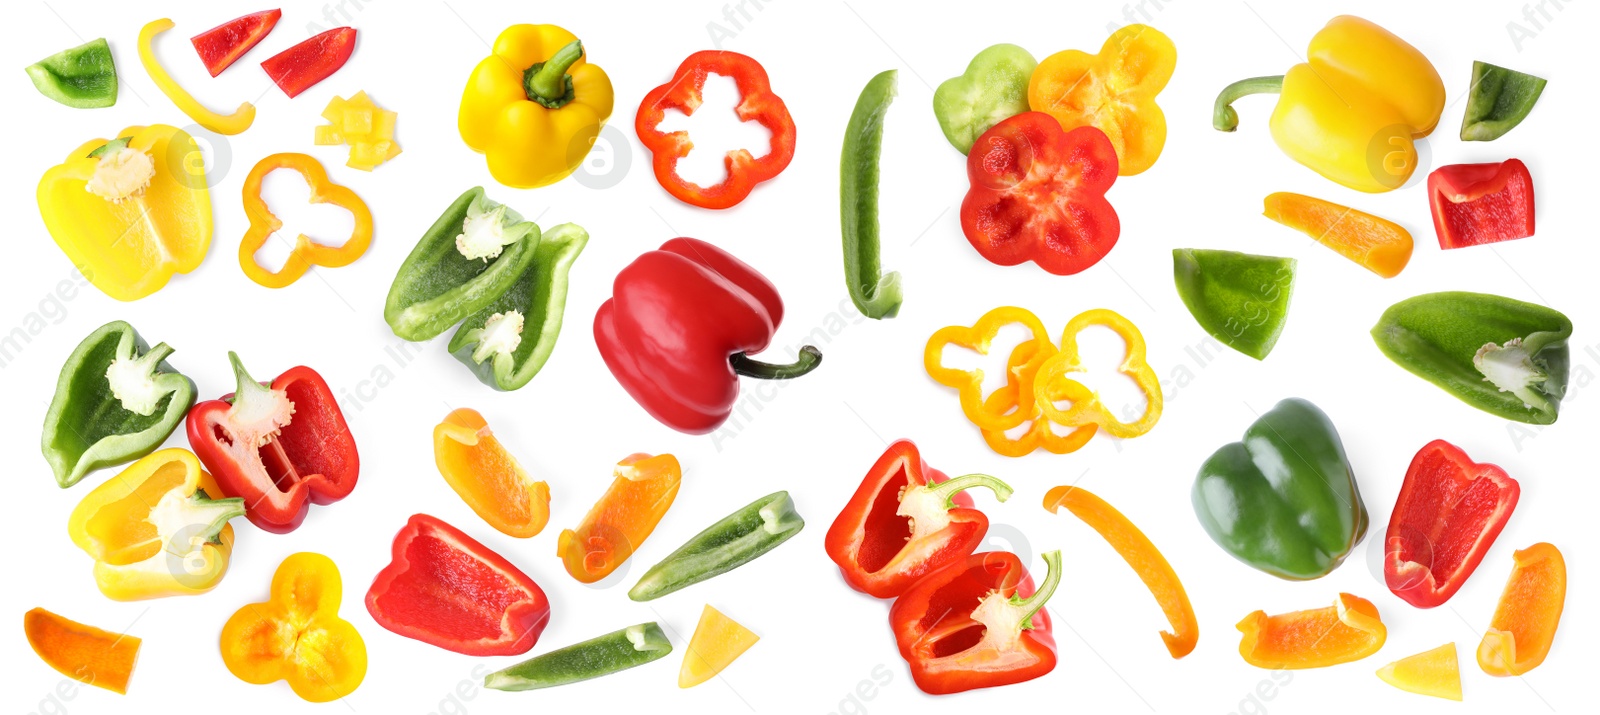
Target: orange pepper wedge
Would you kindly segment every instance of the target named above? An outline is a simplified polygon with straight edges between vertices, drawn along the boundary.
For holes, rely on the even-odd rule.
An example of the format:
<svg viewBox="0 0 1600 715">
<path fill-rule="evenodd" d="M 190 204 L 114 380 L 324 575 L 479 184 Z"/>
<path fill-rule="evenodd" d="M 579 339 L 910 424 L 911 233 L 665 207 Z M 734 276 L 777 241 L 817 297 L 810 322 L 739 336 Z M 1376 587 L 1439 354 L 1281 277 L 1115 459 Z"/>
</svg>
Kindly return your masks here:
<svg viewBox="0 0 1600 715">
<path fill-rule="evenodd" d="M 1522 675 L 1540 665 L 1548 654 L 1564 608 L 1567 580 L 1564 559 L 1560 551 L 1549 543 L 1540 542 L 1514 553 L 1514 565 L 1489 627 L 1478 647 L 1477 658 L 1480 668 L 1489 675 L 1502 677 Z"/>
<path fill-rule="evenodd" d="M 1160 418 L 1163 407 L 1163 397 L 1157 375 L 1146 360 L 1147 346 L 1142 334 L 1131 321 L 1110 309 L 1093 309 L 1076 315 L 1064 329 L 1059 352 L 1045 360 L 1039 368 L 1033 386 L 1036 402 L 1046 418 L 1064 426 L 1095 424 L 1112 436 L 1120 438 L 1136 437 L 1147 433 Z M 1147 404 L 1143 414 L 1136 422 L 1126 423 L 1117 419 L 1095 393 L 1090 392 L 1087 399 L 1073 400 L 1067 410 L 1060 409 L 1046 392 L 1060 388 L 1055 384 L 1061 381 L 1071 381 L 1069 374 L 1083 371 L 1077 338 L 1083 330 L 1096 324 L 1108 328 L 1125 340 L 1125 357 L 1118 371 L 1134 380 L 1146 398 Z"/>
<path fill-rule="evenodd" d="M 327 702 L 348 696 L 361 684 L 367 669 L 367 653 L 364 641 L 353 625 L 337 614 L 342 600 L 342 583 L 336 564 L 324 555 L 302 551 L 283 559 L 272 579 L 268 601 L 248 604 L 234 613 L 223 626 L 219 640 L 222 659 L 226 668 L 243 682 L 260 685 L 286 679 L 295 694 L 308 702 Z"/>
<path fill-rule="evenodd" d="M 436 465 L 447 483 L 478 516 L 501 533 L 518 538 L 532 537 L 542 531 L 549 519 L 550 492 L 547 482 L 533 480 L 515 459 L 494 436 L 483 416 L 469 407 L 451 411 L 434 429 L 433 438 Z"/>
<path fill-rule="evenodd" d="M 365 202 L 349 188 L 332 182 L 321 164 L 313 156 L 297 153 L 278 153 L 266 157 L 257 163 L 246 178 L 242 191 L 244 208 L 250 224 L 239 247 L 239 261 L 246 275 L 257 284 L 270 288 L 284 288 L 302 277 L 312 265 L 331 267 L 345 266 L 360 258 L 370 246 L 373 235 L 373 217 Z M 272 212 L 261 194 L 263 179 L 273 171 L 288 168 L 302 175 L 310 190 L 309 203 L 329 203 L 349 211 L 354 219 L 352 235 L 338 247 L 318 244 L 304 234 L 299 235 L 287 260 L 278 272 L 269 271 L 255 260 L 255 254 L 283 224 Z"/>
<path fill-rule="evenodd" d="M 129 635 L 113 633 L 68 619 L 43 608 L 34 608 L 24 615 L 24 627 L 27 639 L 34 651 L 47 665 L 75 681 L 103 688 L 124 695 L 137 660 L 141 639 Z"/>
<path fill-rule="evenodd" d="M 1244 634 L 1238 650 L 1247 663 L 1264 669 L 1301 669 L 1325 667 L 1355 661 L 1377 652 L 1386 640 L 1387 631 L 1376 608 L 1370 601 L 1347 593 L 1340 593 L 1333 606 L 1270 616 L 1259 610 L 1248 615 L 1235 626 Z"/>
<path fill-rule="evenodd" d="M 1198 639 L 1198 622 L 1184 587 L 1170 564 L 1143 532 L 1114 507 L 1085 489 L 1069 486 L 1058 486 L 1049 490 L 1044 497 L 1043 507 L 1054 514 L 1063 505 L 1075 516 L 1100 534 L 1133 569 L 1155 598 L 1173 630 L 1160 634 L 1173 659 L 1182 658 L 1194 650 Z"/>
<path fill-rule="evenodd" d="M 1264 215 L 1273 221 L 1301 232 L 1359 265 L 1384 278 L 1393 278 L 1407 266 L 1415 245 L 1407 229 L 1391 221 L 1351 208 L 1313 197 L 1287 192 L 1276 192 L 1264 199 Z"/>
<path fill-rule="evenodd" d="M 1004 430 L 980 429 L 982 436 L 991 449 L 1002 456 L 1021 457 L 1041 448 L 1055 454 L 1065 454 L 1073 452 L 1085 445 L 1099 428 L 1093 424 L 1078 426 L 1066 435 L 1057 434 L 1035 404 L 1028 426 L 1021 436 L 1014 439 L 1006 435 Z M 1033 392 L 1033 384 L 1039 361 L 1032 359 L 1040 349 L 1034 342 L 1024 342 L 1015 347 L 1008 362 L 1010 373 L 1007 385 L 996 390 L 985 400 L 984 407 L 989 414 L 1004 415 L 1017 409 L 1018 395 Z M 1092 397 L 1092 392 L 1076 381 L 1063 379 L 1052 385 L 1046 394 L 1052 400 L 1084 400 Z M 1048 345 L 1048 353 L 1054 353 L 1054 345 Z"/>
<path fill-rule="evenodd" d="M 680 486 L 682 473 L 678 460 L 671 454 L 653 456 L 636 452 L 617 463 L 612 483 L 607 491 L 591 509 L 577 528 L 563 530 L 558 538 L 557 552 L 569 574 L 581 583 L 593 583 L 606 577 L 627 560 L 652 532 L 673 502 Z"/>
<path fill-rule="evenodd" d="M 971 326 L 947 326 L 936 331 L 925 345 L 924 364 L 927 374 L 938 383 L 957 389 L 962 409 L 967 418 L 982 429 L 1004 431 L 1020 425 L 1033 414 L 1034 392 L 1030 389 L 1020 390 L 1014 401 L 1018 403 L 1012 412 L 996 413 L 986 408 L 982 388 L 984 374 L 981 369 L 961 370 L 945 367 L 942 363 L 944 349 L 950 345 L 957 345 L 987 356 L 991 343 L 1002 327 L 1017 323 L 1030 330 L 1035 350 L 1023 364 L 1007 366 L 1014 376 L 1025 369 L 1030 375 L 1055 352 L 1050 336 L 1036 315 L 1026 309 L 1012 306 L 1002 306 L 989 311 Z"/>
</svg>

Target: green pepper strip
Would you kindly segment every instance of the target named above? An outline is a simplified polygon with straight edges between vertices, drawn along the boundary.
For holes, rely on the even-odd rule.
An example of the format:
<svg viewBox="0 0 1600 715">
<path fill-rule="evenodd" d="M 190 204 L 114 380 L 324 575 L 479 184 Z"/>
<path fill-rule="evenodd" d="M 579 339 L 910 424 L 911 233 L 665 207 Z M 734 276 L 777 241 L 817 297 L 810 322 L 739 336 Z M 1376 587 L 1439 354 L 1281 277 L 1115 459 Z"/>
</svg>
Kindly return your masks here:
<svg viewBox="0 0 1600 715">
<path fill-rule="evenodd" d="M 114 106 L 118 93 L 118 83 L 113 56 L 105 38 L 98 38 L 82 45 L 59 52 L 27 67 L 26 71 L 38 91 L 45 96 L 61 104 L 75 108 L 98 108 Z"/>
<path fill-rule="evenodd" d="M 761 556 L 795 535 L 804 527 L 804 521 L 796 512 L 787 491 L 780 491 L 761 498 L 708 527 L 649 569 L 628 594 L 633 601 L 648 601 L 733 570 Z"/>
<path fill-rule="evenodd" d="M 649 622 L 632 626 L 535 657 L 486 676 L 484 682 L 486 688 L 507 691 L 533 690 L 578 682 L 615 673 L 660 659 L 671 652 L 672 646 L 657 623 Z"/>
<path fill-rule="evenodd" d="M 896 315 L 903 299 L 900 274 L 895 271 L 881 276 L 878 201 L 883 124 L 883 118 L 896 93 L 897 70 L 888 70 L 875 76 L 861 92 L 846 130 L 841 159 L 841 223 L 847 286 L 853 303 L 866 316 L 875 319 L 891 318 Z"/>
<path fill-rule="evenodd" d="M 1507 133 L 1527 117 L 1540 97 L 1547 81 L 1538 77 L 1475 60 L 1467 105 L 1459 137 L 1464 141 L 1491 141 Z"/>
</svg>

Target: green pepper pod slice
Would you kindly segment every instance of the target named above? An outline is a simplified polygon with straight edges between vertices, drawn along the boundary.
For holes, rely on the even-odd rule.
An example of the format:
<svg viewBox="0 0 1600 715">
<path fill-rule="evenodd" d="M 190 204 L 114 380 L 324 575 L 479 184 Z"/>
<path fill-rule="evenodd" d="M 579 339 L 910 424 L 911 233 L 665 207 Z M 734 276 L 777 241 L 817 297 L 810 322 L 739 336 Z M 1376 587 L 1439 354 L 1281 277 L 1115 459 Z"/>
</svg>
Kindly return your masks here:
<svg viewBox="0 0 1600 715">
<path fill-rule="evenodd" d="M 1286 323 L 1296 264 L 1292 258 L 1253 255 L 1229 251 L 1197 249 L 1174 249 L 1174 281 L 1181 299 L 1202 328 L 1222 343 L 1257 360 L 1263 360 L 1273 349 Z"/>
<path fill-rule="evenodd" d="M 847 127 L 841 156 L 840 199 L 845 272 L 848 290 L 854 305 L 866 316 L 875 319 L 895 317 L 903 300 L 900 273 L 881 274 L 880 253 L 881 248 L 878 209 L 880 163 L 884 117 L 896 94 L 897 70 L 888 70 L 873 77 L 861 92 Z"/>
<path fill-rule="evenodd" d="M 1464 141 L 1491 141 L 1507 133 L 1525 119 L 1532 110 L 1547 83 L 1545 79 L 1475 60 L 1467 105 L 1459 137 Z"/>
<path fill-rule="evenodd" d="M 633 601 L 648 601 L 733 570 L 768 552 L 801 531 L 805 522 L 796 512 L 789 494 L 784 490 L 763 497 L 733 513 L 704 530 L 648 570 L 628 594 Z"/>
<path fill-rule="evenodd" d="M 991 127 L 1006 119 L 1030 110 L 1028 94 L 1030 79 L 1037 65 L 1035 58 L 1026 50 L 1016 45 L 1003 43 L 991 46 L 979 52 L 971 61 L 962 75 L 944 81 L 936 88 L 933 98 L 934 114 L 947 140 L 963 154 L 967 154 L 977 139 Z"/>
<path fill-rule="evenodd" d="M 672 646 L 657 623 L 650 622 L 632 626 L 598 637 L 549 652 L 487 675 L 483 683 L 486 688 L 507 691 L 520 691 L 554 687 L 612 674 L 660 659 L 671 652 Z"/>
<path fill-rule="evenodd" d="M 76 108 L 98 108 L 114 106 L 117 98 L 118 83 L 113 56 L 105 38 L 98 38 L 82 45 L 59 52 L 25 68 L 36 89 L 45 96 L 61 104 Z"/>
</svg>

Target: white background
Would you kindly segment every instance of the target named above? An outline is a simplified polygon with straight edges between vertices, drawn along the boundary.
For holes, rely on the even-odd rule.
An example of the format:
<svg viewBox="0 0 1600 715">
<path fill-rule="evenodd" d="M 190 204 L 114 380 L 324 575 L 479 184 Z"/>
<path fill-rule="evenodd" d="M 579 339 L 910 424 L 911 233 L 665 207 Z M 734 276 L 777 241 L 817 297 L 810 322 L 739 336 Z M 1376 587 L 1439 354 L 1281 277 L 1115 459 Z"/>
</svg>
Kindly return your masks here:
<svg viewBox="0 0 1600 715">
<path fill-rule="evenodd" d="M 3 454 L 10 456 L 4 509 L 6 709 L 13 712 L 153 712 L 194 707 L 254 712 L 310 711 L 285 685 L 247 686 L 226 672 L 216 648 L 220 625 L 241 604 L 264 599 L 272 571 L 287 554 L 308 549 L 332 556 L 345 578 L 343 613 L 366 638 L 371 668 L 359 690 L 320 712 L 484 713 L 649 708 L 673 712 L 844 713 L 1011 711 L 1250 713 L 1578 711 L 1595 669 L 1594 442 L 1600 411 L 1592 382 L 1600 363 L 1593 281 L 1593 4 L 1569 3 L 1529 22 L 1519 2 L 1145 2 L 1142 7 L 1179 48 L 1178 70 L 1160 99 L 1170 126 L 1165 152 L 1149 172 L 1119 180 L 1109 195 L 1124 223 L 1121 241 L 1104 262 L 1074 277 L 988 264 L 962 238 L 957 211 L 966 188 L 963 158 L 944 141 L 930 110 L 931 90 L 988 44 L 1016 42 L 1042 58 L 1063 48 L 1098 49 L 1112 24 L 1141 19 L 1136 2 L 1008 3 L 768 2 L 734 25 L 719 2 L 490 4 L 451 2 L 288 3 L 276 32 L 219 79 L 208 78 L 185 38 L 257 7 L 247 3 L 166 3 L 177 27 L 158 43 L 166 66 L 209 107 L 257 101 L 256 125 L 236 138 L 197 134 L 213 155 L 215 238 L 205 264 L 147 299 L 124 305 L 88 287 L 66 300 L 51 295 L 73 269 L 46 234 L 31 196 L 38 177 L 84 140 L 145 123 L 190 124 L 139 67 L 134 39 L 157 12 L 126 3 L 16 3 L 4 24 L 7 260 L 0 262 L 0 331 L 35 330 L 4 366 Z M 119 604 L 102 597 L 64 529 L 71 507 L 112 472 L 98 472 L 70 491 L 55 487 L 36 440 L 61 362 L 86 333 L 115 318 L 177 348 L 171 362 L 198 382 L 201 400 L 233 390 L 225 353 L 235 349 L 261 379 L 301 363 L 315 367 L 340 396 L 363 458 L 360 487 L 286 536 L 268 535 L 240 519 L 232 572 L 207 596 Z M 975 495 L 995 523 L 989 547 L 1017 549 L 1037 570 L 1041 550 L 1065 549 L 1067 577 L 1051 604 L 1061 663 L 1052 674 L 1022 685 L 933 699 L 916 690 L 886 628 L 887 605 L 848 590 L 821 548 L 825 530 L 887 440 L 914 438 L 932 465 L 952 474 L 987 471 L 1017 487 L 1010 503 Z M 1287 70 L 1322 23 L 1342 11 L 1371 18 L 1424 50 L 1443 76 L 1450 101 L 1426 154 L 1431 165 L 1522 158 L 1538 186 L 1537 237 L 1445 253 L 1437 249 L 1421 185 L 1373 197 L 1338 187 L 1282 156 L 1268 137 L 1269 98 L 1242 100 L 1237 134 L 1210 129 L 1211 100 L 1228 81 Z M 789 313 L 774 342 L 780 353 L 816 330 L 827 361 L 815 374 L 742 403 L 750 418 L 714 436 L 682 436 L 648 418 L 605 371 L 589 326 L 617 271 L 635 256 L 678 234 L 714 241 L 760 269 L 781 288 Z M 1141 326 L 1166 389 L 1166 413 L 1150 435 L 1120 444 L 1101 436 L 1072 456 L 997 457 L 921 367 L 922 344 L 933 331 L 1008 303 L 1032 308 L 1053 331 L 1082 309 L 1111 307 Z M 504 395 L 482 386 L 436 342 L 406 349 L 380 317 L 395 270 L 425 228 L 464 188 L 479 185 L 543 225 L 578 221 L 593 237 L 573 270 L 566 329 L 551 361 L 527 388 Z M 659 620 L 680 650 L 661 662 L 596 681 L 531 694 L 480 691 L 481 674 L 521 660 L 465 657 L 391 634 L 371 621 L 360 600 L 406 517 L 421 510 L 443 517 L 513 560 L 545 588 L 555 612 L 536 653 L 646 620 Z M 1341 569 L 1318 581 L 1292 584 L 1245 567 L 1210 543 L 1191 512 L 1188 487 L 1198 464 L 1281 398 L 1308 397 L 1338 424 L 1372 517 L 1370 535 Z M 586 178 L 526 192 L 497 186 L 454 128 L 460 88 L 499 30 L 516 22 L 555 22 L 576 32 L 616 86 L 615 130 Z M 1553 306 L 1573 318 L 1573 385 L 1558 426 L 1528 429 L 1475 410 L 1385 360 L 1366 333 L 1387 305 L 1415 294 L 1454 289 L 1486 291 Z M 631 126 L 638 102 L 691 52 L 712 47 L 710 22 L 728 30 L 721 46 L 755 56 L 798 124 L 798 152 L 787 170 L 732 211 L 686 207 L 659 189 Z M 1377 573 L 1377 546 L 1411 455 L 1431 438 L 1446 438 L 1521 481 L 1522 503 L 1475 575 L 1445 607 L 1418 611 L 1389 594 Z M 366 257 L 274 292 L 249 282 L 234 257 L 245 226 L 238 191 L 254 161 L 281 150 L 313 153 L 372 206 L 378 233 Z M 897 320 L 867 321 L 850 309 L 841 275 L 835 177 L 842 132 L 860 86 L 883 69 L 899 68 L 901 95 L 888 113 L 882 186 L 885 267 L 905 274 L 906 301 Z M 1171 248 L 1224 248 L 1300 259 L 1289 326 L 1265 363 L 1226 350 L 1203 362 L 1190 353 L 1208 342 L 1171 287 Z M 679 498 L 625 575 L 592 588 L 573 582 L 554 555 L 556 534 L 577 522 L 609 482 L 611 464 L 633 451 L 676 453 L 686 469 Z M 477 407 L 529 471 L 551 483 L 554 513 L 544 533 L 520 542 L 489 529 L 448 488 L 431 463 L 431 427 L 454 406 Z M 1234 623 L 1255 608 L 1273 613 L 1328 605 L 1341 590 L 1374 600 L 1390 630 L 1382 652 L 1356 663 L 1273 678 L 1239 659 Z M 1558 544 L 1570 565 L 1569 606 L 1547 663 L 1521 680 L 1485 677 L 1473 657 L 1511 564 L 1511 552 L 1540 540 Z M 641 571 L 720 516 L 776 489 L 789 489 L 810 526 L 775 552 L 735 572 L 645 605 L 624 596 Z M 1039 508 L 1048 487 L 1073 481 L 1103 496 L 1143 528 L 1182 575 L 1202 625 L 1198 649 L 1175 662 L 1160 644 L 1161 613 L 1129 568 L 1087 527 Z M 1417 238 L 1411 266 L 1387 282 L 1260 215 L 1262 196 L 1280 189 L 1312 194 L 1397 220 Z M 145 640 L 128 696 L 71 686 L 32 656 L 16 622 L 34 605 Z M 1498 142 L 1466 144 L 1455 139 L 1474 58 L 1538 74 L 1551 83 L 1529 120 Z M 114 109 L 74 111 L 39 97 L 19 68 L 68 46 L 108 36 L 123 86 Z M 323 104 L 362 89 L 398 114 L 403 155 L 369 175 L 343 167 L 344 149 L 310 144 Z M 358 49 L 344 70 L 291 101 L 274 88 L 256 64 L 316 30 L 342 24 L 359 27 Z M 682 646 L 708 601 L 763 637 L 716 681 L 683 692 L 674 687 Z M 1401 693 L 1372 675 L 1382 664 L 1453 640 L 1462 659 L 1465 705 Z M 299 180 L 275 176 L 268 188 L 288 230 L 337 237 L 349 222 L 338 209 L 302 210 Z M 713 169 L 730 139 L 755 136 L 710 119 L 695 126 Z M 1102 375 L 1119 359 L 1115 338 L 1084 337 Z M 723 115 L 727 97 L 701 110 Z"/>
</svg>

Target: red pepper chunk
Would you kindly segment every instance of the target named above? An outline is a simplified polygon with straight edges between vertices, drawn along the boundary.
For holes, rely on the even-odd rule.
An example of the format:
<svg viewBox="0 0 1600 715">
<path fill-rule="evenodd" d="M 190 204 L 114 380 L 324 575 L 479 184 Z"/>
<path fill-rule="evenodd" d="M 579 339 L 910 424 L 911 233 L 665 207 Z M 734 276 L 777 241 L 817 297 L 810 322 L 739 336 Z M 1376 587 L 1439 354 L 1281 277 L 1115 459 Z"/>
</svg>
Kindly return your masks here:
<svg viewBox="0 0 1600 715">
<path fill-rule="evenodd" d="M 1442 166 L 1429 175 L 1428 186 L 1434 225 L 1441 249 L 1454 249 L 1528 237 L 1535 234 L 1535 207 L 1533 182 L 1525 164 L 1514 158 L 1498 164 L 1491 163 Z"/>
<path fill-rule="evenodd" d="M 216 77 L 256 45 L 270 33 L 281 17 L 281 8 L 241 16 L 197 35 L 191 38 L 191 43 L 212 77 Z"/>
<path fill-rule="evenodd" d="M 1115 246 L 1121 230 L 1117 213 L 1104 196 L 1118 177 L 1118 162 L 1114 146 L 1102 131 L 1089 125 L 1064 132 L 1056 119 L 1042 112 L 1025 112 L 1000 122 L 981 135 L 968 155 L 967 170 L 971 186 L 961 207 L 961 225 L 968 240 L 983 257 L 995 264 L 1009 266 L 1032 260 L 1050 274 L 1063 275 L 1077 274 L 1098 262 Z"/>
<path fill-rule="evenodd" d="M 288 97 L 292 98 L 330 76 L 344 65 L 353 52 L 357 33 L 353 27 L 339 27 L 316 35 L 262 62 L 261 66 L 273 81 Z"/>
<path fill-rule="evenodd" d="M 414 514 L 393 540 L 392 560 L 375 578 L 364 599 L 368 611 L 378 624 L 397 634 L 466 655 L 481 656 L 514 655 L 529 652 L 550 620 L 551 606 L 544 592 L 532 579 L 500 555 L 444 521 L 427 514 Z"/>
<path fill-rule="evenodd" d="M 1385 581 L 1392 592 L 1417 608 L 1437 607 L 1451 598 L 1473 572 L 1510 517 L 1521 494 L 1519 484 L 1497 465 L 1473 462 L 1461 449 L 1443 440 L 1433 440 L 1416 454 L 1407 472 L 1386 533 Z"/>
</svg>

